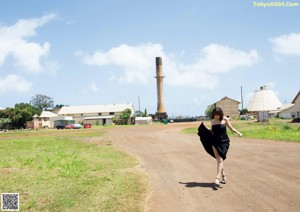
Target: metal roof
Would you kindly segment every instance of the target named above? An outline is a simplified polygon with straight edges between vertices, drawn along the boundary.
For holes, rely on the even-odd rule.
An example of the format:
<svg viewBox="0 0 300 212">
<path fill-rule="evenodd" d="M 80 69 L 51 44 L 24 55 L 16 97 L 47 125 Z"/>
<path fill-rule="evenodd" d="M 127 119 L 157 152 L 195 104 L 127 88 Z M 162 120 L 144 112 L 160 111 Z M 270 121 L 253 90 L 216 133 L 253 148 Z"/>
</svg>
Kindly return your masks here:
<svg viewBox="0 0 300 212">
<path fill-rule="evenodd" d="M 90 120 L 105 119 L 111 119 L 115 116 L 112 115 L 110 116 L 102 116 L 88 117 L 82 118 L 85 120 Z"/>
<path fill-rule="evenodd" d="M 300 91 L 299 91 L 293 100 L 292 103 L 296 103 L 296 101 L 300 94 Z"/>
<path fill-rule="evenodd" d="M 58 113 L 59 115 L 66 114 L 72 114 L 91 113 L 96 113 L 115 112 L 121 112 L 126 109 L 128 108 L 132 110 L 132 113 L 134 113 L 134 110 L 133 105 L 128 103 L 129 104 L 111 104 L 97 105 L 79 106 L 70 106 L 62 107 L 60 111 Z"/>
<path fill-rule="evenodd" d="M 49 111 L 42 111 L 41 115 L 38 117 L 42 118 L 46 118 L 58 116 L 58 115 Z"/>
<path fill-rule="evenodd" d="M 220 100 L 213 104 L 216 104 L 226 99 L 228 99 L 234 102 L 239 103 L 241 102 L 238 101 L 233 99 L 226 96 L 224 97 Z"/>
<path fill-rule="evenodd" d="M 272 90 L 268 89 L 264 86 L 263 85 L 260 89 L 260 90 L 255 91 L 255 92 L 249 102 L 247 107 L 248 111 L 253 112 L 266 111 L 270 111 L 275 110 L 280 107 L 282 106 L 282 105 Z"/>
<path fill-rule="evenodd" d="M 286 104 L 288 105 L 283 105 L 275 110 L 269 112 L 272 113 L 278 113 L 283 112 L 293 107 L 295 104 Z"/>
</svg>

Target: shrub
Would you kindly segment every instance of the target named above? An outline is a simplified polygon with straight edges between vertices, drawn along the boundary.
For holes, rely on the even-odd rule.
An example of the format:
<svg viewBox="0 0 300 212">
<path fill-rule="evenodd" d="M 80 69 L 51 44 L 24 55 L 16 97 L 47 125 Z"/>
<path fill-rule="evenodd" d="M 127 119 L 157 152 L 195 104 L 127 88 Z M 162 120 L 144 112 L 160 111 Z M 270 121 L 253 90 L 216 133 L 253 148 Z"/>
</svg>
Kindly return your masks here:
<svg viewBox="0 0 300 212">
<path fill-rule="evenodd" d="M 291 130 L 293 128 L 287 124 L 284 124 L 282 127 L 283 130 Z"/>
</svg>

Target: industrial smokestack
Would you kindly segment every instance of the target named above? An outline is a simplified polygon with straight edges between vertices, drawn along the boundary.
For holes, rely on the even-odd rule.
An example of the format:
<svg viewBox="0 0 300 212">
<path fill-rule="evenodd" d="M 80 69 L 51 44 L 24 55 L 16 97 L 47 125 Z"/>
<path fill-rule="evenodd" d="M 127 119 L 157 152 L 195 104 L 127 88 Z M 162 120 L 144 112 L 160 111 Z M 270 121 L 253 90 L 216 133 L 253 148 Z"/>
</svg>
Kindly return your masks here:
<svg viewBox="0 0 300 212">
<path fill-rule="evenodd" d="M 157 110 L 156 114 L 159 119 L 163 119 L 167 118 L 167 114 L 166 114 L 164 105 L 163 96 L 163 81 L 164 75 L 163 77 L 162 62 L 162 58 L 160 57 L 156 57 L 156 78 L 155 76 L 157 83 Z"/>
</svg>

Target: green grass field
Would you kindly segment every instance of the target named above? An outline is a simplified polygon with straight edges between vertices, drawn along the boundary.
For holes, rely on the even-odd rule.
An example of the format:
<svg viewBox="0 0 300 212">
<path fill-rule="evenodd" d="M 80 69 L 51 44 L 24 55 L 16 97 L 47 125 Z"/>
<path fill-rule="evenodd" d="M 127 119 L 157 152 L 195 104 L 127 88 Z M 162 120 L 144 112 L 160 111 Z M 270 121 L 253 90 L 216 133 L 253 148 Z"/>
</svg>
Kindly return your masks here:
<svg viewBox="0 0 300 212">
<path fill-rule="evenodd" d="M 270 139 L 273 140 L 283 141 L 300 142 L 300 123 L 290 123 L 289 120 L 276 119 L 272 119 L 267 123 L 262 123 L 251 121 L 233 120 L 231 122 L 234 128 L 241 132 L 245 138 Z M 188 128 L 183 130 L 184 133 L 197 134 L 197 128 Z M 228 129 L 227 130 L 229 136 L 238 136 L 233 133 Z M 205 122 L 207 127 L 210 127 L 210 121 Z"/>
<path fill-rule="evenodd" d="M 111 142 L 107 140 L 98 141 L 92 143 L 88 141 L 92 138 L 101 138 L 106 132 L 100 129 L 80 130 L 46 130 L 32 131 L 12 132 L 0 134 L 0 193 L 20 193 L 20 211 L 137 211 L 143 211 L 145 197 L 147 190 L 147 179 L 144 174 L 137 172 L 134 168 L 138 163 L 136 159 L 121 152 L 112 147 Z"/>
</svg>

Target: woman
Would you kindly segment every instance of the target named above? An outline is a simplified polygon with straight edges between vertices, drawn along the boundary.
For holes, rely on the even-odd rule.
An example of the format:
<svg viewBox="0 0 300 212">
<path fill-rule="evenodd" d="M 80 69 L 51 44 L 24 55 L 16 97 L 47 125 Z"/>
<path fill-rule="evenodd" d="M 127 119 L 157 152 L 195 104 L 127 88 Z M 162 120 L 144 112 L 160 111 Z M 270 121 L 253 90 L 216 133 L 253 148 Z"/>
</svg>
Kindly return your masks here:
<svg viewBox="0 0 300 212">
<path fill-rule="evenodd" d="M 202 122 L 198 129 L 198 134 L 203 145 L 206 151 L 212 156 L 216 158 L 217 164 L 217 174 L 215 182 L 215 186 L 220 186 L 220 182 L 224 184 L 227 182 L 226 175 L 224 171 L 224 167 L 223 163 L 226 158 L 226 156 L 230 143 L 230 141 L 226 131 L 226 126 L 233 132 L 237 133 L 239 137 L 243 137 L 241 133 L 232 127 L 230 120 L 226 117 L 224 117 L 224 113 L 220 107 L 217 107 L 213 109 L 211 116 L 211 125 L 212 127 L 209 131 Z M 222 176 L 222 180 L 220 180 Z"/>
</svg>

